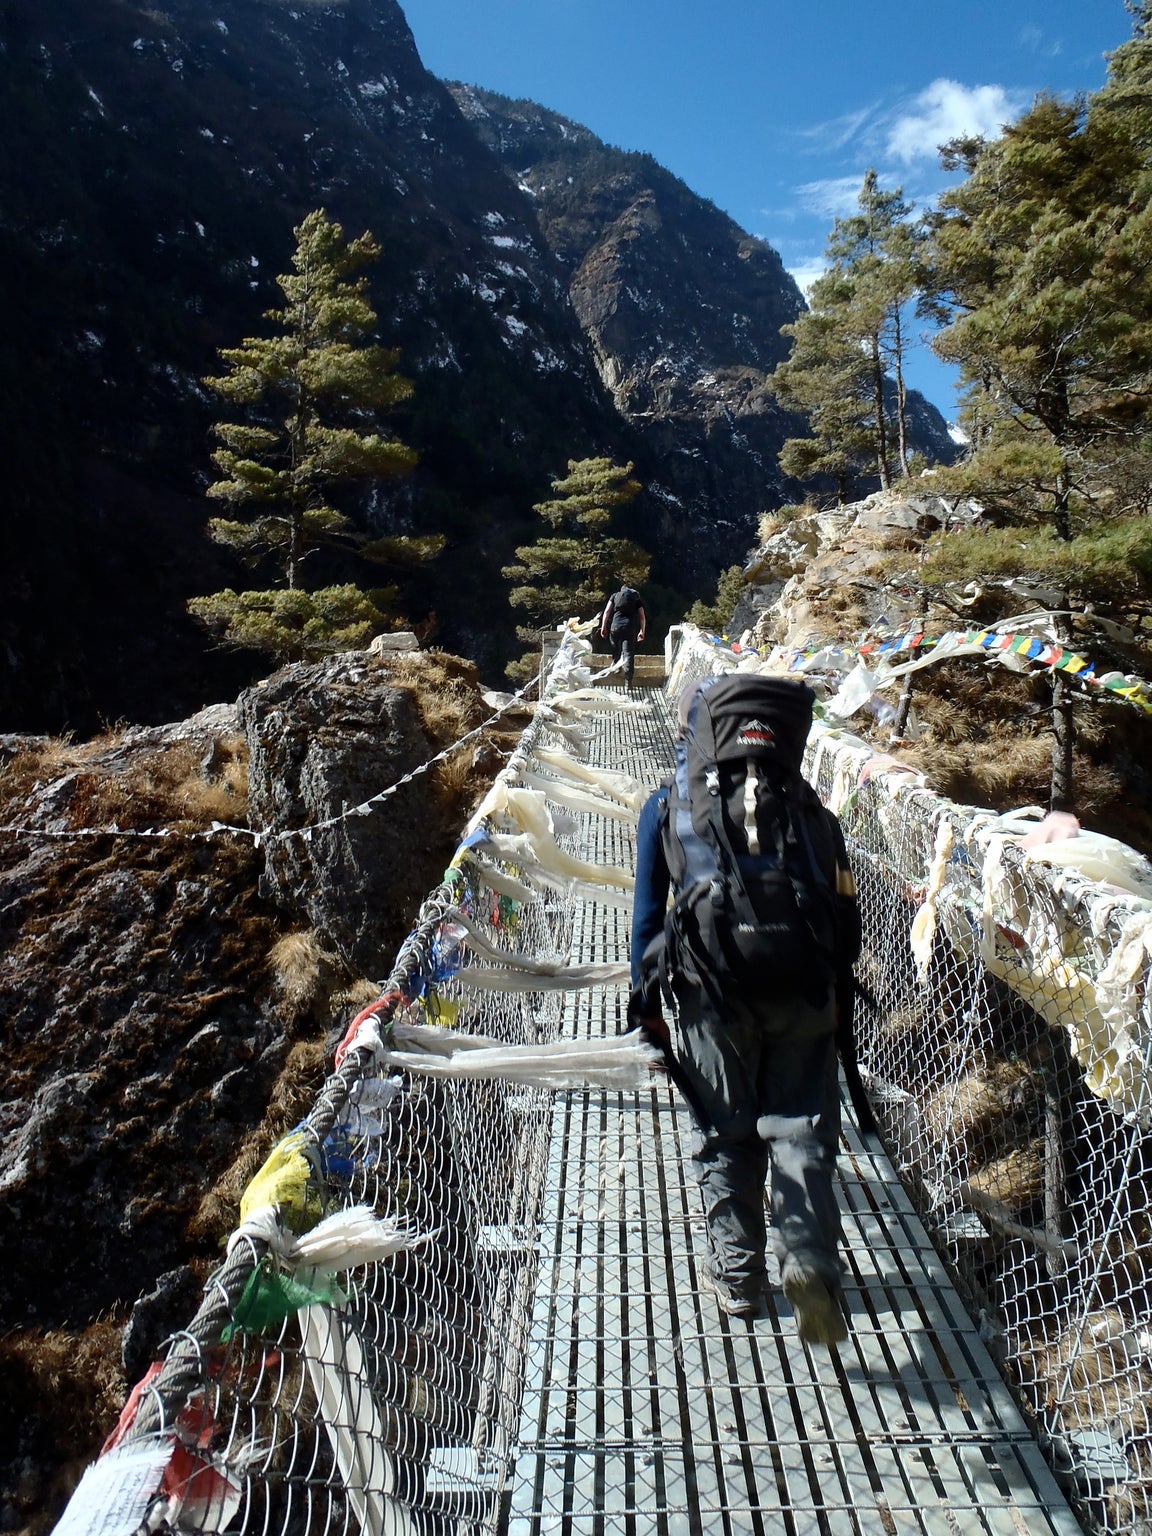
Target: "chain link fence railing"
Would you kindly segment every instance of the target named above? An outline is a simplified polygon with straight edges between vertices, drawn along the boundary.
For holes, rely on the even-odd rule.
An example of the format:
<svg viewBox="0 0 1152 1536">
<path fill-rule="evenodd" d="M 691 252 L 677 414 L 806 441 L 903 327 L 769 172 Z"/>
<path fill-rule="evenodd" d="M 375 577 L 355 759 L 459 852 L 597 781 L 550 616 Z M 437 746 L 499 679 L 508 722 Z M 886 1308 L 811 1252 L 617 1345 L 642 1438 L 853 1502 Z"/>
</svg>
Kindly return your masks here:
<svg viewBox="0 0 1152 1536">
<path fill-rule="evenodd" d="M 441 886 L 427 897 L 379 1000 L 355 1022 L 311 1114 L 276 1147 L 246 1193 L 227 1259 L 208 1284 L 198 1314 L 134 1391 L 100 1458 L 90 1466 L 56 1529 L 59 1536 L 130 1536 L 139 1531 L 259 1533 L 263 1536 L 468 1536 L 496 1529 L 515 1444 L 538 1255 L 538 1211 L 551 1127 L 552 1083 L 563 1082 L 565 1063 L 547 1059 L 540 1070 L 446 1078 L 398 1068 L 382 1047 L 437 1052 L 460 1045 L 479 1054 L 557 1042 L 565 988 L 604 980 L 564 973 L 579 896 L 578 845 L 561 809 L 545 810 L 541 785 L 551 785 L 558 803 L 593 800 L 634 820 L 638 790 L 593 782 L 578 760 L 589 717 L 543 704 L 465 837 Z M 591 647 L 572 634 L 551 664 L 574 698 Z M 631 1078 L 647 1080 L 649 1048 L 632 1044 Z"/>
<path fill-rule="evenodd" d="M 395 1069 L 372 1046 L 446 1023 L 477 1051 L 556 1040 L 563 1006 L 554 971 L 563 969 L 585 869 L 559 809 L 528 836 L 546 784 L 554 807 L 606 794 L 634 814 L 638 787 L 594 781 L 570 754 L 586 726 L 541 710 L 502 778 L 503 788 L 469 829 L 443 885 L 428 897 L 376 1005 L 361 1018 L 309 1117 L 272 1154 L 246 1195 L 241 1227 L 196 1316 L 135 1391 L 105 1452 L 85 1476 L 56 1532 L 130 1536 L 139 1531 L 468 1536 L 498 1529 L 513 1454 L 538 1254 L 538 1208 L 551 1128 L 550 1091 L 509 1074 L 458 1081 Z M 818 724 L 809 743 L 808 774 L 841 819 L 853 857 L 866 931 L 860 978 L 871 1000 L 857 1019 L 861 1064 L 886 1144 L 1089 1528 L 1118 1536 L 1152 1534 L 1152 1096 L 1150 1088 L 1152 903 L 1139 894 L 1148 868 L 1109 840 L 1085 838 L 1076 864 L 1053 863 L 1058 845 L 1021 847 L 1029 825 L 947 803 L 865 742 Z M 712 671 L 756 664 L 687 630 L 670 638 L 672 694 Z M 324 1245 L 325 1216 L 351 1210 L 368 1234 L 342 1229 Z M 513 982 L 507 970 L 516 957 L 532 957 Z M 538 860 L 550 843 L 559 854 L 548 870 Z"/>
<path fill-rule="evenodd" d="M 887 1148 L 1087 1528 L 1111 1536 L 1152 1536 L 1152 868 L 1130 849 L 1092 834 L 1042 844 L 1035 816 L 998 817 L 948 802 L 868 743 L 818 723 L 810 739 L 805 771 L 842 822 L 854 866 L 864 925 L 864 951 L 857 972 L 869 998 L 856 1020 L 861 1068 Z M 760 665 L 687 628 L 672 639 L 671 691 L 677 693 L 710 673 Z"/>
</svg>

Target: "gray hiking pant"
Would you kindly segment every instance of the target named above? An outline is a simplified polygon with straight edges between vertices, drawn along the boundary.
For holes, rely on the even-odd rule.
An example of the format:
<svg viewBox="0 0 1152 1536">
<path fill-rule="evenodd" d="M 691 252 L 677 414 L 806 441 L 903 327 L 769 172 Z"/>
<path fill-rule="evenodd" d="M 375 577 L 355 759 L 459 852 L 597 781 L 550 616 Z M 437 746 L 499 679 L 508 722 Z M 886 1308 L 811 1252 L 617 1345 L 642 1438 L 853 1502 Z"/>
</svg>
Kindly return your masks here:
<svg viewBox="0 0 1152 1536">
<path fill-rule="evenodd" d="M 799 1000 L 772 1004 L 754 1021 L 718 1020 L 694 989 L 679 1001 L 674 1040 L 675 1054 L 687 1081 L 700 1140 L 694 1159 L 704 1201 L 713 1272 L 736 1291 L 751 1295 L 764 1285 L 766 1236 L 765 1181 L 771 1168 L 771 1206 L 774 1247 L 783 1272 L 792 1264 L 815 1270 L 834 1285 L 839 1283 L 840 1220 L 832 1184 L 840 1129 L 840 1104 L 836 1066 L 834 1002 L 817 1009 Z"/>
</svg>

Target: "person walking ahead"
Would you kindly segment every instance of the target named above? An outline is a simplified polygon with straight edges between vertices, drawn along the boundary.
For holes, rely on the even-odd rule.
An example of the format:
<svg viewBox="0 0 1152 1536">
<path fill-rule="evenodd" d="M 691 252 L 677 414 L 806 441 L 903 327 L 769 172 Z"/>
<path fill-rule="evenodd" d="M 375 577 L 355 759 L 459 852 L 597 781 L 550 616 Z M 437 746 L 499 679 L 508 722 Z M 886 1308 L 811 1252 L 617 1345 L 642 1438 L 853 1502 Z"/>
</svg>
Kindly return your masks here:
<svg viewBox="0 0 1152 1536">
<path fill-rule="evenodd" d="M 682 699 L 675 775 L 646 802 L 639 821 L 631 955 L 633 988 L 628 1014 L 663 1049 L 700 1134 L 694 1160 L 704 1199 L 709 1256 L 704 1276 L 726 1313 L 745 1318 L 760 1314 L 767 1282 L 764 1186 L 770 1168 L 773 1237 L 785 1295 L 793 1306 L 802 1340 L 831 1345 L 846 1336 L 841 1293 L 840 1222 L 832 1184 L 841 1123 L 835 1040 L 837 991 L 849 987 L 860 940 L 859 913 L 840 826 L 798 773 L 815 697 L 805 685 L 779 678 L 735 676 L 710 679 Z M 672 1021 L 664 1020 L 662 997 L 674 1005 Z"/>
<path fill-rule="evenodd" d="M 614 664 L 622 661 L 626 684 L 631 685 L 633 679 L 636 645 L 644 640 L 646 629 L 646 613 L 640 594 L 634 587 L 624 584 L 609 598 L 602 615 L 600 631 L 601 637 L 609 639 Z"/>
</svg>

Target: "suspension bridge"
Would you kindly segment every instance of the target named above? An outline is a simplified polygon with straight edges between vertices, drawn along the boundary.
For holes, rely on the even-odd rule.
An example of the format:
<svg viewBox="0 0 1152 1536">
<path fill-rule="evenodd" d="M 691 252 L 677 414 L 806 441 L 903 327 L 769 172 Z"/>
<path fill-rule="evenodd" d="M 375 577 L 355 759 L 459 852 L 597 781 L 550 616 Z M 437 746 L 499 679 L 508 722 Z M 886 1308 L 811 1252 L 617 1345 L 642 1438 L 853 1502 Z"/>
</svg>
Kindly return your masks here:
<svg viewBox="0 0 1152 1536">
<path fill-rule="evenodd" d="M 1059 922 L 1062 963 L 1067 964 L 1068 893 L 1088 899 L 1072 874 L 1056 896 L 1002 844 L 945 837 L 959 813 L 834 732 L 810 745 L 809 775 L 842 816 L 858 878 L 866 931 L 864 966 L 878 1006 L 861 1030 L 861 1056 L 884 1139 L 861 1134 L 846 1103 L 839 1172 L 850 1338 L 836 1350 L 804 1346 L 778 1288 L 755 1319 L 729 1318 L 701 1281 L 704 1235 L 687 1108 L 624 1024 L 635 817 L 644 794 L 670 766 L 676 688 L 733 659 L 688 636 L 667 690 L 653 677 L 626 695 L 580 687 L 588 657 L 576 648 L 499 782 L 468 828 L 442 886 L 429 895 L 377 1003 L 356 1021 L 314 1111 L 272 1154 L 245 1198 L 240 1229 L 197 1314 L 137 1389 L 57 1527 L 57 1536 L 145 1531 L 543 1536 L 550 1532 L 670 1536 L 778 1532 L 794 1536 L 1074 1536 L 1084 1528 L 1146 1536 L 1149 1315 L 1141 1250 L 1146 1234 L 1147 1064 L 1087 1051 L 1088 1018 L 1071 980 L 1014 976 L 1047 937 L 1043 922 L 1019 944 L 1020 906 Z M 1095 921 L 1099 1004 L 1108 1002 L 1108 970 L 1148 904 L 1116 894 Z"/>
</svg>

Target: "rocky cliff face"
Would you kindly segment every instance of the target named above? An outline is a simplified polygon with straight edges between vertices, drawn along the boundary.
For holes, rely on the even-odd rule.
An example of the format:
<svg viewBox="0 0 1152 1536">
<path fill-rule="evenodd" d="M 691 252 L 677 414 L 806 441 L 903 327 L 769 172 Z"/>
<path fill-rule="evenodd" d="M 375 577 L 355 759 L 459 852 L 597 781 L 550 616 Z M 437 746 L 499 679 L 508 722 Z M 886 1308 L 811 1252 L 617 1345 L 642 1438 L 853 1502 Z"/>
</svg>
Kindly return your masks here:
<svg viewBox="0 0 1152 1536">
<path fill-rule="evenodd" d="M 779 327 L 795 319 L 805 304 L 774 249 L 753 238 L 646 155 L 618 151 L 598 140 L 589 130 L 529 102 L 519 102 L 471 87 L 452 85 L 453 93 L 467 120 L 534 201 L 544 237 L 566 273 L 576 315 L 594 342 L 601 369 L 621 410 L 630 416 L 698 411 L 724 397 L 724 380 L 710 376 L 717 369 L 770 371 L 788 352 Z"/>
<path fill-rule="evenodd" d="M 601 377 L 622 414 L 636 427 L 659 468 L 665 493 L 653 545 L 667 551 L 667 567 L 699 572 L 701 591 L 717 567 L 741 559 L 751 541 L 757 513 L 795 493 L 775 465 L 779 446 L 799 425 L 765 393 L 764 379 L 788 349 L 779 329 L 803 310 L 803 298 L 773 249 L 750 236 L 648 156 L 614 151 L 581 126 L 537 106 L 454 84 L 453 92 L 466 118 L 534 201 L 545 238 L 566 275 L 571 304 L 593 348 Z"/>
<path fill-rule="evenodd" d="M 0 386 L 7 404 L 0 426 L 8 499 L 0 596 L 0 719 L 8 728 L 97 724 L 99 716 L 171 719 L 181 704 L 243 680 L 235 665 L 222 668 L 182 609 L 189 594 L 247 581 L 203 537 L 214 403 L 198 381 L 218 369 L 217 348 L 259 331 L 293 249 L 292 225 L 321 204 L 353 234 L 370 228 L 384 249 L 369 278 L 384 342 L 398 346 L 417 393 L 388 425 L 423 455 L 412 482 L 350 508 L 369 531 L 442 530 L 450 542 L 430 581 L 410 594 L 415 617 L 436 609 L 444 637 L 498 671 L 499 633 L 489 620 L 500 573 L 553 474 L 574 454 L 625 451 L 622 423 L 603 387 L 532 208 L 467 126 L 446 90 L 424 71 L 396 0 L 290 5 L 278 0 L 170 0 L 161 7 L 125 0 L 94 8 L 73 0 L 6 0 L 0 10 L 1 278 L 20 302 L 4 306 Z"/>
<path fill-rule="evenodd" d="M 752 543 L 758 514 L 797 496 L 798 487 L 778 470 L 777 455 L 785 438 L 804 431 L 799 419 L 780 409 L 764 385 L 790 346 L 780 333 L 806 306 L 775 250 L 754 237 L 646 155 L 614 150 L 581 126 L 537 105 L 454 83 L 451 89 L 465 117 L 535 204 L 544 237 L 566 275 L 572 306 L 591 343 L 602 380 L 658 465 L 664 496 L 653 547 L 662 550 L 664 572 L 685 567 L 713 579 L 717 567 L 741 561 Z M 917 394 L 909 404 L 913 443 L 932 460 L 949 461 L 955 452 L 940 414 Z"/>
<path fill-rule="evenodd" d="M 764 393 L 764 376 L 784 353 L 778 327 L 799 312 L 800 296 L 775 255 L 645 156 L 620 154 L 545 109 L 444 86 L 424 71 L 397 0 L 109 0 L 99 8 L 74 0 L 0 2 L 0 283 L 15 296 L 0 319 L 0 448 L 7 496 L 0 565 L 0 723 L 10 729 L 93 729 L 106 719 L 165 720 L 241 688 L 261 662 L 214 653 L 183 610 L 187 597 L 252 580 L 205 538 L 211 424 L 220 410 L 200 381 L 218 370 L 218 349 L 262 330 L 293 248 L 292 227 L 319 205 L 354 235 L 369 228 L 383 247 L 369 278 L 382 341 L 397 348 L 416 393 L 385 425 L 421 453 L 419 469 L 404 483 L 347 499 L 346 509 L 368 533 L 443 532 L 448 546 L 432 567 L 406 576 L 405 607 L 414 620 L 435 613 L 442 642 L 479 662 L 491 682 L 517 647 L 500 569 L 540 527 L 530 510 L 569 459 L 596 453 L 634 462 L 646 488 L 621 529 L 655 551 L 666 607 L 713 588 L 719 569 L 745 554 L 759 513 L 796 493 L 778 474 L 774 454 L 793 425 Z M 377 584 L 378 576 L 334 559 L 312 577 Z M 927 407 L 921 446 L 944 432 Z"/>
</svg>

